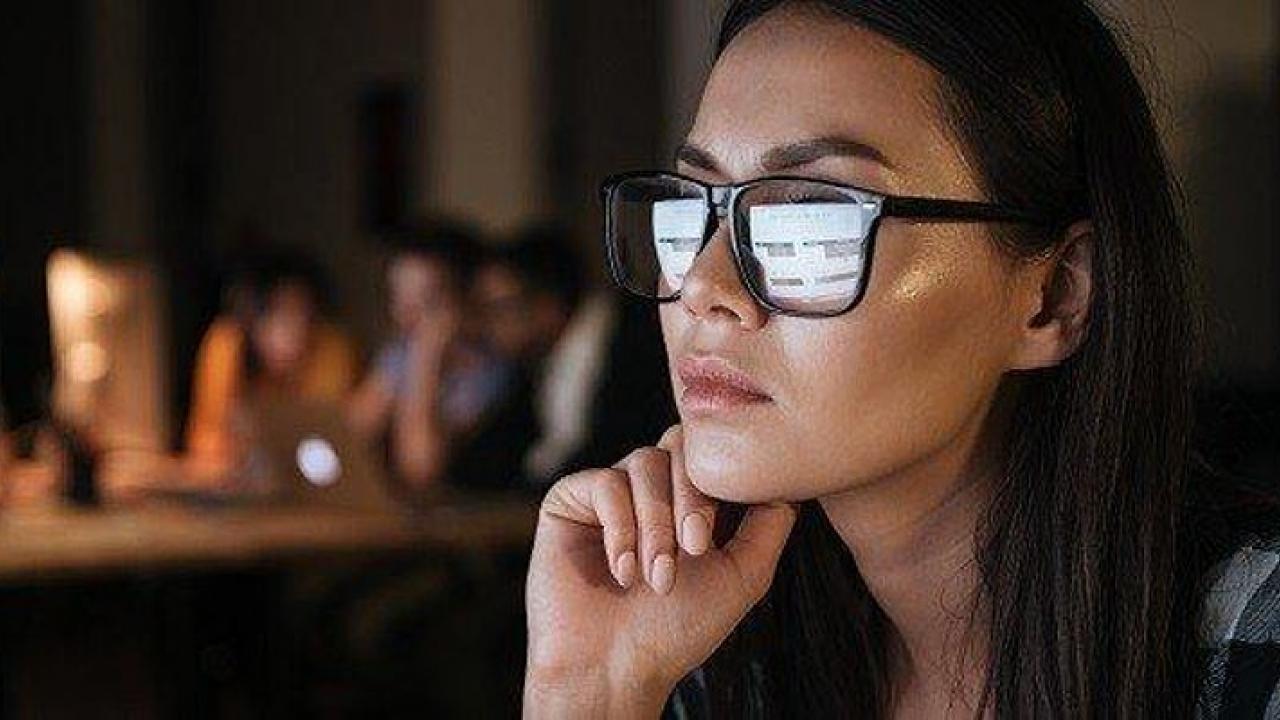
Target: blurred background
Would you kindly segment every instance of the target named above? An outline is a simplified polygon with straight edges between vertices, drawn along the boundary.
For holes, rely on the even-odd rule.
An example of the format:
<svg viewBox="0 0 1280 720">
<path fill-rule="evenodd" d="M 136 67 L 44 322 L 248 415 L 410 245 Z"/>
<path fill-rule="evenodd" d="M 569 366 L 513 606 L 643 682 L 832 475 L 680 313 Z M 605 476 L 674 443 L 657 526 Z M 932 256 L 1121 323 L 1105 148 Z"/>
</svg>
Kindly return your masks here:
<svg viewBox="0 0 1280 720">
<path fill-rule="evenodd" d="M 11 3 L 0 27 L 0 496 L 0 717 L 170 717 L 515 715 L 523 659 L 522 572 L 540 489 L 560 472 L 615 460 L 636 444 L 652 442 L 674 415 L 653 314 L 604 286 L 596 186 L 607 173 L 669 165 L 705 80 L 723 0 L 308 0 L 47 0 Z M 1202 449 L 1228 471 L 1271 477 L 1280 469 L 1280 283 L 1277 0 L 1108 0 L 1101 6 L 1129 26 L 1183 190 L 1210 313 L 1213 356 L 1203 383 Z"/>
</svg>

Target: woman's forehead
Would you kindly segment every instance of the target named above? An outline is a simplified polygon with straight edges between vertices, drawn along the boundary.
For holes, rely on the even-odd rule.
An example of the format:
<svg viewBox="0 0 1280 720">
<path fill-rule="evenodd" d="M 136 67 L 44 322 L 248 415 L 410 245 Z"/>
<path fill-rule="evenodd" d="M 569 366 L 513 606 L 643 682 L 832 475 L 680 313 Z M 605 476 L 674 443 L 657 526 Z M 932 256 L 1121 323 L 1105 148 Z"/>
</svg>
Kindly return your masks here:
<svg viewBox="0 0 1280 720">
<path fill-rule="evenodd" d="M 704 151 L 730 174 L 769 172 L 767 159 L 781 147 L 815 139 L 839 138 L 868 148 L 881 157 L 884 176 L 936 161 L 928 156 L 940 148 L 954 154 L 935 99 L 938 95 L 936 74 L 926 63 L 877 35 L 851 23 L 808 12 L 785 10 L 770 15 L 744 30 L 725 51 L 711 73 L 688 144 Z M 866 152 L 854 155 L 866 160 Z"/>
</svg>

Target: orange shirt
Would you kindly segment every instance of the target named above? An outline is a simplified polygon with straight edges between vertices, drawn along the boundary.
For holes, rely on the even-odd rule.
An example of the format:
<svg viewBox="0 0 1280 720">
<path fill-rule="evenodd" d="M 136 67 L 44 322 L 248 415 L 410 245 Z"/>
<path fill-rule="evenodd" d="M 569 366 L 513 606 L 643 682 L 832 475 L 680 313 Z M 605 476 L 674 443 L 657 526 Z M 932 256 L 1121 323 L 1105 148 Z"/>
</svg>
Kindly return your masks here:
<svg viewBox="0 0 1280 720">
<path fill-rule="evenodd" d="M 282 391 L 293 393 L 304 399 L 339 401 L 345 399 L 355 383 L 357 372 L 356 354 L 353 345 L 339 329 L 328 323 L 318 323 L 313 334 L 311 348 L 296 380 L 286 388 L 250 387 L 244 373 L 245 333 L 234 319 L 225 316 L 215 319 L 206 333 L 197 356 L 194 377 L 191 411 L 186 434 L 187 451 L 195 458 L 213 461 L 224 460 L 233 455 L 231 424 L 238 405 L 248 394 Z"/>
</svg>

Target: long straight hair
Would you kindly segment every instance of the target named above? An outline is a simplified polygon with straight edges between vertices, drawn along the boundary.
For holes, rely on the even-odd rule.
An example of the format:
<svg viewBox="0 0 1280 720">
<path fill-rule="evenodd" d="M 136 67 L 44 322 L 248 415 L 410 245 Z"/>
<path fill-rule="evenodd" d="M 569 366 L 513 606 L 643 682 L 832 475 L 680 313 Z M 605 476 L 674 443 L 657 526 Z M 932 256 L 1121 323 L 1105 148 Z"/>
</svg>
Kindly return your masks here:
<svg viewBox="0 0 1280 720">
<path fill-rule="evenodd" d="M 1063 223 L 1055 230 L 1000 230 L 993 241 L 1016 259 L 1054 250 L 1071 222 L 1087 218 L 1093 225 L 1093 301 L 1087 334 L 1076 354 L 1057 368 L 1008 378 L 1018 386 L 1004 472 L 976 533 L 982 601 L 973 627 L 989 627 L 986 685 L 979 712 L 993 708 L 1000 718 L 1179 718 L 1193 715 L 1199 677 L 1195 635 L 1205 569 L 1233 542 L 1221 525 L 1192 516 L 1220 517 L 1204 504 L 1215 496 L 1192 481 L 1193 382 L 1197 374 L 1201 332 L 1188 249 L 1171 177 L 1146 95 L 1112 29 L 1080 0 L 737 0 L 727 12 L 717 46 L 721 54 L 739 33 L 781 5 L 805 5 L 820 21 L 852 23 L 891 41 L 929 64 L 939 75 L 938 103 L 992 201 L 1050 212 Z M 717 717 L 882 717 L 895 702 L 888 651 L 896 636 L 820 507 L 804 505 L 770 592 L 703 668 L 710 711 Z"/>
</svg>

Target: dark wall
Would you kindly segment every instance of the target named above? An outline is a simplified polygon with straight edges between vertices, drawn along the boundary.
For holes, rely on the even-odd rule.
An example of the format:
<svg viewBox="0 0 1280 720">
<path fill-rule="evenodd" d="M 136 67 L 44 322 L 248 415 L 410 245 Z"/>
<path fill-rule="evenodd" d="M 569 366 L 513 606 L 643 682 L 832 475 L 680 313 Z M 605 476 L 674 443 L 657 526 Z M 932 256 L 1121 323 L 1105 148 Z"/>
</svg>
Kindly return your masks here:
<svg viewBox="0 0 1280 720">
<path fill-rule="evenodd" d="M 149 166 L 154 212 L 155 251 L 165 275 L 168 317 L 171 445 L 178 445 L 189 401 L 192 372 L 202 331 L 218 310 L 221 273 L 209 231 L 212 143 L 209 90 L 209 0 L 163 0 L 148 2 L 144 41 Z"/>
<path fill-rule="evenodd" d="M 0 23 L 0 124 L 0 369 L 0 386 L 13 423 L 35 419 L 47 395 L 51 364 L 44 266 L 49 250 L 56 244 L 74 243 L 83 233 L 85 220 L 84 75 L 82 4 L 77 0 L 51 0 L 6 6 L 4 23 Z"/>
<path fill-rule="evenodd" d="M 670 164 L 660 156 L 663 109 L 661 10 L 659 2 L 601 2 L 597 0 L 548 0 L 544 21 L 545 46 L 548 50 L 549 134 L 547 165 L 551 183 L 552 213 L 572 224 L 579 237 L 597 239 L 601 224 L 597 187 L 604 176 L 621 171 Z M 593 269 L 603 268 L 603 255 L 594 241 L 589 244 L 598 254 L 589 258 Z"/>
</svg>

